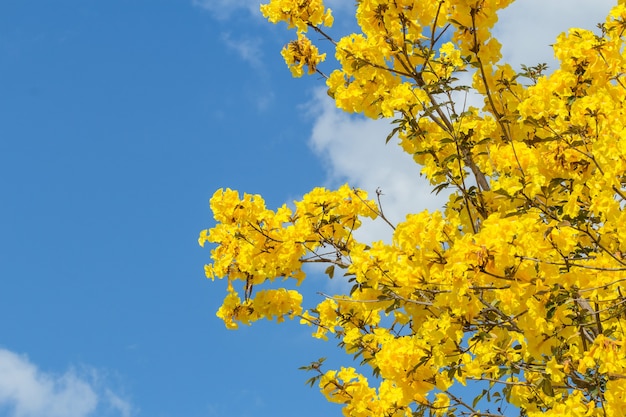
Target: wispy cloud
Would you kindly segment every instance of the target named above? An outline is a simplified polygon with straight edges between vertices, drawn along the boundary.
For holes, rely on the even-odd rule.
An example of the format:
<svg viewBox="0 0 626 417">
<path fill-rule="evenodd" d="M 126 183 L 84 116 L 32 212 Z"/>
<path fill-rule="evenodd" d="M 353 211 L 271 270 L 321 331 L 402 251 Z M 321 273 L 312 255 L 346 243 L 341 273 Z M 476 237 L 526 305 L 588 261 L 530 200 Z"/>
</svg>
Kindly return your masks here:
<svg viewBox="0 0 626 417">
<path fill-rule="evenodd" d="M 336 12 L 346 13 L 350 12 L 356 9 L 355 2 L 351 1 L 341 0 L 325 0 L 324 3 L 326 7 L 330 8 L 333 12 L 338 13 Z"/>
<path fill-rule="evenodd" d="M 247 37 L 233 38 L 231 34 L 225 31 L 220 37 L 225 46 L 236 53 L 241 59 L 257 70 L 261 70 L 264 68 L 263 63 L 263 56 L 262 43 L 260 39 Z"/>
<path fill-rule="evenodd" d="M 115 393 L 108 388 L 104 389 L 105 400 L 109 405 L 111 409 L 116 410 L 120 417 L 130 417 L 133 413 L 133 409 L 131 404 Z"/>
<path fill-rule="evenodd" d="M 259 10 L 260 3 L 267 3 L 270 1 L 250 0 L 192 0 L 192 4 L 209 11 L 218 19 L 228 19 L 235 13 L 249 13 L 253 15 L 260 15 Z"/>
<path fill-rule="evenodd" d="M 558 35 L 573 27 L 595 30 L 597 23 L 603 23 L 611 7 L 616 4 L 616 0 L 525 0 L 515 2 L 499 14 L 499 21 L 496 26 L 494 34 L 503 45 L 503 60 L 513 65 L 514 69 L 519 69 L 520 64 L 531 66 L 541 63 L 548 63 L 553 70 L 555 66 L 553 50 L 550 45 L 554 43 Z"/>
<path fill-rule="evenodd" d="M 274 103 L 275 95 L 272 91 L 266 91 L 261 93 L 254 98 L 257 110 L 261 112 L 266 111 L 271 108 L 272 104 Z"/>
<path fill-rule="evenodd" d="M 4 349 L 0 349 L 0 407 L 4 410 L 8 410 L 10 417 L 86 417 L 100 411 L 112 416 L 129 417 L 133 414 L 131 404 L 114 393 L 108 388 L 101 388 L 97 371 L 91 370 L 84 376 L 73 368 L 60 375 L 45 372 L 41 370 L 26 357 Z"/>
<path fill-rule="evenodd" d="M 394 140 L 385 145 L 385 139 L 392 128 L 388 120 L 372 120 L 349 115 L 337 109 L 323 89 L 315 91 L 313 99 L 308 105 L 315 116 L 314 124 L 310 140 L 311 145 L 326 167 L 328 175 L 328 185 L 333 187 L 345 182 L 368 191 L 371 197 L 376 198 L 376 189 L 382 192 L 382 203 L 385 214 L 391 222 L 396 223 L 403 220 L 405 215 L 410 212 L 417 212 L 427 209 L 434 210 L 443 206 L 446 197 L 433 195 L 427 180 L 420 176 L 420 168 L 408 154 L 404 153 Z M 359 236 L 366 240 L 386 239 L 390 234 L 390 227 L 379 220 L 363 229 Z"/>
<path fill-rule="evenodd" d="M 244 13 L 260 19 L 263 19 L 259 10 L 261 4 L 267 4 L 271 0 L 191 0 L 192 4 L 208 11 L 216 18 L 220 20 L 226 20 L 231 18 L 238 13 Z M 331 8 L 335 16 L 343 16 L 341 17 L 351 16 L 354 20 L 354 14 L 355 6 L 353 1 L 341 0 L 327 0 L 324 2 L 326 7 Z"/>
</svg>

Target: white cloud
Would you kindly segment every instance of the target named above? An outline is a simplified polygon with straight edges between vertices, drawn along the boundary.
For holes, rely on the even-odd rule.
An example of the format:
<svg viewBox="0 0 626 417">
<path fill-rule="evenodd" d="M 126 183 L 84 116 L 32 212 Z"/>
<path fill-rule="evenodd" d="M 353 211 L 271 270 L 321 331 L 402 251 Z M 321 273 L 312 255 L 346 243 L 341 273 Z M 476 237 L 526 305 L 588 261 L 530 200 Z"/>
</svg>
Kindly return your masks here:
<svg viewBox="0 0 626 417">
<path fill-rule="evenodd" d="M 503 60 L 510 63 L 517 70 L 520 64 L 531 66 L 544 62 L 549 64 L 550 69 L 555 69 L 555 63 L 553 51 L 550 45 L 554 43 L 558 35 L 573 27 L 595 30 L 597 23 L 603 23 L 611 7 L 616 4 L 616 0 L 519 0 L 499 13 L 499 21 L 496 26 L 494 33 L 503 45 Z"/>
<path fill-rule="evenodd" d="M 337 109 L 330 98 L 321 89 L 316 91 L 310 104 L 315 118 L 314 125 L 310 140 L 311 145 L 327 168 L 329 187 L 334 187 L 346 181 L 352 186 L 366 190 L 371 198 L 376 198 L 376 190 L 380 189 L 383 194 L 381 198 L 385 216 L 394 224 L 402 221 L 407 213 L 422 211 L 427 208 L 433 210 L 441 207 L 447 197 L 433 195 L 427 180 L 420 176 L 420 167 L 413 161 L 411 156 L 403 152 L 394 139 L 385 145 L 385 139 L 392 129 L 389 120 L 373 120 L 349 115 Z M 358 237 L 368 241 L 388 238 L 391 233 L 390 227 L 378 219 L 372 224 L 368 224 L 361 233 L 357 233 Z"/>
<path fill-rule="evenodd" d="M 236 12 L 241 12 L 250 13 L 253 15 L 260 15 L 259 8 L 261 1 L 259 0 L 192 0 L 192 4 L 205 9 L 212 13 L 217 19 L 226 19 Z M 267 4 L 270 0 L 261 2 Z"/>
<path fill-rule="evenodd" d="M 255 97 L 255 102 L 257 110 L 261 111 L 265 111 L 269 109 L 274 102 L 275 94 L 270 91 L 268 92 L 262 92 Z"/>
<path fill-rule="evenodd" d="M 552 46 L 555 42 L 558 35 L 573 27 L 595 30 L 598 23 L 603 22 L 611 7 L 615 4 L 614 0 L 518 0 L 498 14 L 499 20 L 494 29 L 493 33 L 502 45 L 502 63 L 509 63 L 515 71 L 521 71 L 521 65 L 532 66 L 542 63 L 548 64 L 547 74 L 557 68 L 558 64 L 555 59 Z M 460 105 L 464 99 L 466 107 L 470 106 L 482 108 L 484 103 L 484 97 L 472 90 L 468 94 L 460 93 L 453 95 Z M 472 85 L 472 73 L 462 73 L 458 75 L 461 85 Z"/>
<path fill-rule="evenodd" d="M 218 18 L 229 18 L 233 13 L 242 11 L 260 15 L 259 10 L 260 5 L 269 3 L 271 0 L 192 0 L 192 4 L 205 9 L 211 12 Z M 335 11 L 343 11 L 343 12 L 355 9 L 354 2 L 343 0 L 326 0 L 325 5 Z"/>
<path fill-rule="evenodd" d="M 339 0 L 325 0 L 324 3 L 327 8 L 330 8 L 336 15 L 336 12 L 341 12 L 343 13 L 350 12 L 354 13 L 356 9 L 355 2 L 353 1 Z"/>
<path fill-rule="evenodd" d="M 267 78 L 268 73 L 265 63 L 264 65 L 262 42 L 260 38 L 252 38 L 245 36 L 241 36 L 234 38 L 229 32 L 225 32 L 220 35 L 220 39 L 226 47 L 233 51 L 245 62 L 250 65 L 255 76 L 263 79 Z M 275 95 L 272 91 L 268 91 L 268 88 L 263 88 L 259 85 L 250 92 L 250 99 L 254 104 L 258 111 L 265 111 L 270 108 L 274 101 Z"/>
<path fill-rule="evenodd" d="M 92 416 L 95 412 L 107 410 L 107 415 L 130 417 L 132 413 L 132 405 L 106 388 L 102 394 L 97 379 L 101 379 L 95 370 L 90 370 L 89 376 L 79 375 L 73 368 L 61 375 L 43 372 L 26 357 L 4 349 L 0 349 L 0 409 L 7 411 L 9 417 L 85 417 Z"/>
<path fill-rule="evenodd" d="M 133 413 L 133 409 L 131 404 L 109 389 L 107 387 L 104 392 L 108 403 L 110 408 L 117 411 L 121 417 L 130 417 Z"/>
<path fill-rule="evenodd" d="M 222 33 L 220 38 L 227 47 L 235 52 L 241 59 L 249 64 L 254 68 L 258 70 L 263 69 L 262 50 L 262 41 L 258 38 L 253 39 L 248 37 L 238 38 L 240 39 L 234 39 L 230 33 Z"/>
</svg>

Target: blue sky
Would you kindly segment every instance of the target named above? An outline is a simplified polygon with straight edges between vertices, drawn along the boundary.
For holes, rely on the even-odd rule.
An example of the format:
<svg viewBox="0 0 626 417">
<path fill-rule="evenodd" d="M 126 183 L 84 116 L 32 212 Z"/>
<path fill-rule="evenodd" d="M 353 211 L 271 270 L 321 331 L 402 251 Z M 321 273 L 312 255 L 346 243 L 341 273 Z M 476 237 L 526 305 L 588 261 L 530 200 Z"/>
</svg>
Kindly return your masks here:
<svg viewBox="0 0 626 417">
<path fill-rule="evenodd" d="M 224 295 L 224 283 L 206 281 L 202 271 L 210 252 L 197 246 L 198 232 L 213 225 L 207 201 L 216 189 L 226 187 L 263 195 L 271 208 L 290 201 L 317 185 L 335 186 L 346 181 L 369 190 L 384 189 L 388 214 L 397 222 L 408 212 L 441 206 L 419 179 L 419 169 L 392 145 L 383 146 L 389 125 L 342 115 L 327 101 L 319 78 L 292 79 L 278 52 L 291 34 L 262 20 L 256 2 L 241 0 L 3 0 L 0 4 L 0 326 L 0 417 L 126 417 L 297 416 L 341 415 L 340 409 L 303 384 L 309 376 L 296 368 L 325 355 L 336 365 L 344 359 L 333 346 L 310 338 L 311 329 L 293 324 L 264 323 L 228 332 L 214 315 Z M 595 27 L 613 1 L 556 0 L 548 5 L 536 0 L 523 0 L 503 16 L 499 28 L 507 60 L 529 64 L 552 60 L 548 44 L 567 26 Z M 315 291 L 341 290 L 341 284 L 325 282 L 314 272 L 303 288 L 315 303 Z M 348 15 L 353 1 L 330 1 L 339 18 Z M 362 235 L 366 240 L 384 236 L 384 226 L 371 225 Z"/>
</svg>

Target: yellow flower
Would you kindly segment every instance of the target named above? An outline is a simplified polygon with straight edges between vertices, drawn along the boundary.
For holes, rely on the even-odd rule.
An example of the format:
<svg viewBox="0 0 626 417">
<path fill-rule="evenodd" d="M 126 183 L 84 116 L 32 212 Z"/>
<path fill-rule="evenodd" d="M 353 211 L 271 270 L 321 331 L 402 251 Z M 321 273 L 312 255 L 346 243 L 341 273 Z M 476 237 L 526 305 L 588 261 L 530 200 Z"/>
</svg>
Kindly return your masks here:
<svg viewBox="0 0 626 417">
<path fill-rule="evenodd" d="M 435 414 L 439 416 L 443 416 L 447 414 L 447 411 L 450 405 L 450 398 L 444 393 L 437 393 L 434 400 L 432 405 L 435 410 Z"/>
<path fill-rule="evenodd" d="M 292 73 L 294 77 L 301 77 L 304 73 L 304 67 L 306 66 L 308 75 L 316 72 L 318 64 L 325 60 L 326 54 L 319 54 L 318 48 L 311 44 L 310 40 L 301 33 L 298 33 L 298 39 L 287 44 L 283 49 L 281 53 Z"/>
</svg>

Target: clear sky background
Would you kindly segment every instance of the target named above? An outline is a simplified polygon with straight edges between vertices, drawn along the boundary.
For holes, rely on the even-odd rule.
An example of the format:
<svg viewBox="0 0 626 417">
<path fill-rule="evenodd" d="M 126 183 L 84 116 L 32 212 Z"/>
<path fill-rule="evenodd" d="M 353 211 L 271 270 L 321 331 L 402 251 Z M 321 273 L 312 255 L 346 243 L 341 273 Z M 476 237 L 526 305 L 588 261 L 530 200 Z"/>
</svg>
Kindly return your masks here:
<svg viewBox="0 0 626 417">
<path fill-rule="evenodd" d="M 384 146 L 389 124 L 339 114 L 327 100 L 320 78 L 292 79 L 278 52 L 293 34 L 262 20 L 255 0 L 0 0 L 0 417 L 220 417 L 308 417 L 341 415 L 340 410 L 303 383 L 310 376 L 296 368 L 325 355 L 337 366 L 346 358 L 336 353 L 334 340 L 326 343 L 310 338 L 311 329 L 294 324 L 263 323 L 234 332 L 226 330 L 215 314 L 225 293 L 223 283 L 205 280 L 202 266 L 209 261 L 209 250 L 197 246 L 198 232 L 213 225 L 207 201 L 216 189 L 226 187 L 263 195 L 271 208 L 293 200 L 317 185 L 333 187 L 348 181 L 371 192 L 382 187 L 386 212 L 397 222 L 407 213 L 442 205 L 419 179 L 419 169 L 392 144 Z M 594 28 L 614 2 L 607 0 L 521 0 L 502 14 L 497 30 L 504 47 L 505 59 L 517 64 L 553 63 L 550 42 L 570 26 Z M 314 291 L 332 291 L 341 286 L 313 273 L 304 285 L 311 304 L 319 301 Z M 335 0 L 329 3 L 336 10 L 337 34 L 348 31 L 353 0 Z M 385 237 L 383 227 L 372 225 L 361 236 L 366 239 Z"/>
</svg>

